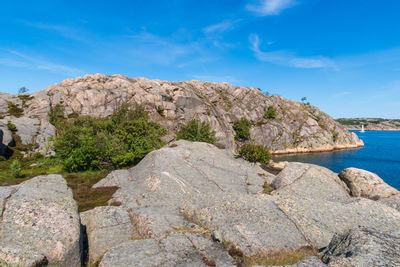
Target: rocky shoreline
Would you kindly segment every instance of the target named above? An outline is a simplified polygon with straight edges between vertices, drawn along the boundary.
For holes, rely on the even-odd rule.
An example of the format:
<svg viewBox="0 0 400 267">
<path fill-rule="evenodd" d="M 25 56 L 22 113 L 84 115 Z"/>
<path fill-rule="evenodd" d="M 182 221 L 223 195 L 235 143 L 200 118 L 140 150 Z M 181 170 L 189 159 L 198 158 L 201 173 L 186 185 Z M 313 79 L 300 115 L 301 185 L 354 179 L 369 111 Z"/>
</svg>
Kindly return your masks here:
<svg viewBox="0 0 400 267">
<path fill-rule="evenodd" d="M 115 186 L 119 187 L 107 205 L 79 213 L 71 192 L 61 175 L 39 176 L 15 186 L 0 187 L 0 203 L 2 208 L 0 215 L 0 263 L 9 266 L 79 266 L 83 263 L 105 266 L 284 266 L 400 266 L 400 192 L 391 187 L 375 174 L 360 169 L 348 168 L 338 175 L 323 167 L 300 163 L 289 163 L 275 176 L 259 166 L 234 157 L 233 153 L 208 144 L 181 140 L 148 154 L 138 165 L 130 169 L 113 171 L 93 187 L 97 188 Z"/>
</svg>

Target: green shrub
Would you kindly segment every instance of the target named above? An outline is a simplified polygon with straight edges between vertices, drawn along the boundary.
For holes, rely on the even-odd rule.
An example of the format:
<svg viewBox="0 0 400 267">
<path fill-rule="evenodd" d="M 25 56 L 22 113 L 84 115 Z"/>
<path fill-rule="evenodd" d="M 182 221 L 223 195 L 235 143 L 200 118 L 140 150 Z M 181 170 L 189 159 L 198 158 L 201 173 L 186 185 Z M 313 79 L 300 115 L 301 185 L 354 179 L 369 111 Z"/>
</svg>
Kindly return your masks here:
<svg viewBox="0 0 400 267">
<path fill-rule="evenodd" d="M 8 103 L 8 111 L 9 115 L 17 117 L 21 117 L 23 114 L 23 109 L 18 107 L 17 105 L 10 101 L 6 102 Z"/>
<path fill-rule="evenodd" d="M 60 104 L 56 104 L 55 106 L 50 108 L 50 110 L 48 114 L 49 118 L 49 122 L 55 126 L 56 128 L 60 128 L 61 126 L 61 124 L 65 123 L 66 120 L 64 116 L 64 107 Z"/>
<path fill-rule="evenodd" d="M 13 131 L 17 131 L 17 129 L 16 125 L 9 121 L 8 120 L 7 126 L 8 130 Z"/>
<path fill-rule="evenodd" d="M 163 107 L 159 105 L 158 107 L 157 105 L 157 111 L 159 115 L 164 116 L 165 116 Z"/>
<path fill-rule="evenodd" d="M 245 118 L 241 118 L 240 120 L 234 123 L 233 128 L 236 134 L 235 135 L 235 139 L 238 140 L 249 140 L 250 138 L 250 129 L 251 125 L 250 121 Z"/>
<path fill-rule="evenodd" d="M 212 131 L 210 126 L 208 123 L 204 122 L 200 122 L 194 119 L 193 119 L 186 125 L 182 125 L 180 130 L 178 131 L 177 136 L 177 140 L 182 139 L 195 142 L 195 141 L 199 142 L 203 142 L 210 143 L 212 144 L 216 142 L 215 131 Z"/>
<path fill-rule="evenodd" d="M 270 106 L 271 107 L 267 107 L 269 108 L 265 111 L 264 116 L 265 119 L 275 119 L 277 115 L 276 109 L 274 107 Z"/>
<path fill-rule="evenodd" d="M 337 131 L 334 131 L 332 135 L 333 142 L 336 142 L 338 138 L 339 134 Z"/>
<path fill-rule="evenodd" d="M 268 164 L 271 158 L 270 152 L 266 146 L 260 145 L 245 144 L 240 148 L 239 152 L 239 156 L 246 160 L 250 161 L 251 162 L 258 162 L 262 164 Z"/>
<path fill-rule="evenodd" d="M 122 105 L 120 109 L 109 118 L 97 118 L 86 116 L 71 119 L 66 122 L 67 126 L 57 130 L 58 134 L 54 141 L 54 148 L 56 152 L 56 156 L 62 159 L 65 169 L 69 171 L 77 171 L 103 169 L 112 169 L 130 166 L 137 163 L 148 153 L 165 145 L 161 138 L 168 131 L 156 123 L 148 121 L 148 114 L 143 109 L 129 110 L 127 105 Z"/>
<path fill-rule="evenodd" d="M 16 158 L 10 165 L 11 172 L 13 177 L 16 178 L 21 177 L 21 174 L 22 168 L 18 160 Z"/>
</svg>

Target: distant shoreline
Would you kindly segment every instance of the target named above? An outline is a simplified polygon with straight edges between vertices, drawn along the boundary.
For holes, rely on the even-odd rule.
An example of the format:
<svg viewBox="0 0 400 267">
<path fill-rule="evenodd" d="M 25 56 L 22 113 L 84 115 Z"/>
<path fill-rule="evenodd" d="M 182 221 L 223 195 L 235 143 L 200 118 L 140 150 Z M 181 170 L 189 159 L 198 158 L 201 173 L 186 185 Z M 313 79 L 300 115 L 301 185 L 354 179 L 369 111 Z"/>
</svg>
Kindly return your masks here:
<svg viewBox="0 0 400 267">
<path fill-rule="evenodd" d="M 366 131 L 400 131 L 400 129 L 377 129 L 374 128 L 370 129 L 363 129 Z M 361 129 L 359 128 L 347 128 L 347 130 L 352 131 L 361 131 Z"/>
</svg>

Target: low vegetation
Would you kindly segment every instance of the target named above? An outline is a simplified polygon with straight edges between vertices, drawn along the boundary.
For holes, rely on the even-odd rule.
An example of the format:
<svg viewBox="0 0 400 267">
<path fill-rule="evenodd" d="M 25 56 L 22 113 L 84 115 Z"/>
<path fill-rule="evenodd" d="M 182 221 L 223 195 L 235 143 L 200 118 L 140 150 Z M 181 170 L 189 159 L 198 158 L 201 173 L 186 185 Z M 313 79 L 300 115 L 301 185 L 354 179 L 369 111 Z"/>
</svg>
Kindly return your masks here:
<svg viewBox="0 0 400 267">
<path fill-rule="evenodd" d="M 240 147 L 239 152 L 239 157 L 240 157 L 251 162 L 258 162 L 262 164 L 268 164 L 271 158 L 271 155 L 268 148 L 267 147 L 262 145 L 245 144 Z"/>
<path fill-rule="evenodd" d="M 190 121 L 187 125 L 182 125 L 180 129 L 177 134 L 177 140 L 181 139 L 190 141 L 195 142 L 204 142 L 208 143 L 213 144 L 216 142 L 215 131 L 211 130 L 211 128 L 209 124 L 205 122 L 200 122 L 194 119 Z"/>
<path fill-rule="evenodd" d="M 240 141 L 249 140 L 250 138 L 250 132 L 251 124 L 249 120 L 245 118 L 242 118 L 238 121 L 234 122 L 233 128 L 235 132 L 235 139 Z"/>
<path fill-rule="evenodd" d="M 17 131 L 17 129 L 16 125 L 9 121 L 8 120 L 7 125 L 8 130 L 13 131 L 11 132 Z"/>
<path fill-rule="evenodd" d="M 19 107 L 17 107 L 19 106 L 10 101 L 7 102 L 8 106 L 8 112 L 10 116 L 21 117 L 23 114 L 23 109 Z"/>
<path fill-rule="evenodd" d="M 265 120 L 266 119 L 275 119 L 277 115 L 277 112 L 275 108 L 271 106 L 269 107 L 268 108 L 265 112 L 264 115 Z"/>
</svg>

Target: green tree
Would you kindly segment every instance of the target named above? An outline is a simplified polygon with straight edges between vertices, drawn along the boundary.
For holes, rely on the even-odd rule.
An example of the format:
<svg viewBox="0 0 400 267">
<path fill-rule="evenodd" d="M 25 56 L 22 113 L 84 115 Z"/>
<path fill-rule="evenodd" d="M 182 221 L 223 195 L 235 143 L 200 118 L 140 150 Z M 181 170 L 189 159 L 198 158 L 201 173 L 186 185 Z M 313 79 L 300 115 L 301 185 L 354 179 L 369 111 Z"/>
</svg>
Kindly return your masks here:
<svg viewBox="0 0 400 267">
<path fill-rule="evenodd" d="M 238 121 L 234 122 L 233 128 L 235 132 L 235 139 L 238 140 L 249 140 L 250 138 L 250 129 L 251 125 L 250 121 L 245 118 L 242 118 Z"/>
<path fill-rule="evenodd" d="M 180 129 L 177 134 L 177 140 L 184 139 L 184 140 L 210 143 L 212 144 L 216 142 L 215 131 L 211 130 L 211 128 L 209 124 L 205 122 L 200 122 L 194 119 L 193 119 L 186 125 L 182 125 Z"/>
</svg>

